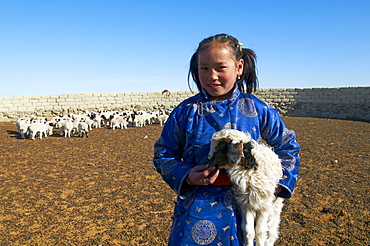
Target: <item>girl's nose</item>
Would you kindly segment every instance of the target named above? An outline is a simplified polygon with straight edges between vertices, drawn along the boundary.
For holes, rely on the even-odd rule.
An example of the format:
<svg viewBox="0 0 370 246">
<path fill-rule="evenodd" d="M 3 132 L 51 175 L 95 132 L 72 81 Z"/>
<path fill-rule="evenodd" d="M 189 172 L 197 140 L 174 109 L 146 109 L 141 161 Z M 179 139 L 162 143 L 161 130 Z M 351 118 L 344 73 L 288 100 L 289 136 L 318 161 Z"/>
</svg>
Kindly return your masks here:
<svg viewBox="0 0 370 246">
<path fill-rule="evenodd" d="M 217 80 L 218 79 L 218 75 L 217 71 L 216 71 L 212 69 L 211 72 L 210 76 L 212 80 Z"/>
</svg>

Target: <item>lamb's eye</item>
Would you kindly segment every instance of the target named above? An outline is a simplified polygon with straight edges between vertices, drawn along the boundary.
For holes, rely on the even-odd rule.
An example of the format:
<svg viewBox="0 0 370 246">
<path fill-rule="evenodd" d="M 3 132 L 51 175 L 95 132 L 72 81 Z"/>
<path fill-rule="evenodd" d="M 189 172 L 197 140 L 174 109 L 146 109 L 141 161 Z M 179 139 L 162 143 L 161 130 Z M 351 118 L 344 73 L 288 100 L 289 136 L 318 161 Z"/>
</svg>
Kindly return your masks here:
<svg viewBox="0 0 370 246">
<path fill-rule="evenodd" d="M 218 144 L 218 151 L 222 153 L 223 154 L 227 154 L 228 148 L 228 143 L 225 141 L 220 141 Z"/>
<path fill-rule="evenodd" d="M 250 156 L 251 154 L 251 149 L 254 147 L 250 144 L 252 143 L 247 142 L 249 143 L 244 143 L 243 146 L 243 152 L 245 157 Z"/>
</svg>

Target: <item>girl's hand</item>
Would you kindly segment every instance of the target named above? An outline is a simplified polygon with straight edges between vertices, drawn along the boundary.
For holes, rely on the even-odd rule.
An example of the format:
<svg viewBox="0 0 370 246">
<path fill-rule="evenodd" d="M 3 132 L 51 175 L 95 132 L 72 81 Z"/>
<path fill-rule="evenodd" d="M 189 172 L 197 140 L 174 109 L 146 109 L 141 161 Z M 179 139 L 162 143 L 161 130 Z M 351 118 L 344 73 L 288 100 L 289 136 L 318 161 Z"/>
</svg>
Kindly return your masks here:
<svg viewBox="0 0 370 246">
<path fill-rule="evenodd" d="M 278 185 L 275 190 L 274 195 L 275 195 L 279 194 L 282 190 L 283 188 L 279 185 Z"/>
<path fill-rule="evenodd" d="M 209 165 L 198 165 L 200 166 L 195 166 L 189 173 L 186 179 L 189 184 L 194 185 L 204 185 L 213 184 L 217 178 L 219 173 L 219 170 L 214 167 L 215 166 L 209 167 Z"/>
</svg>

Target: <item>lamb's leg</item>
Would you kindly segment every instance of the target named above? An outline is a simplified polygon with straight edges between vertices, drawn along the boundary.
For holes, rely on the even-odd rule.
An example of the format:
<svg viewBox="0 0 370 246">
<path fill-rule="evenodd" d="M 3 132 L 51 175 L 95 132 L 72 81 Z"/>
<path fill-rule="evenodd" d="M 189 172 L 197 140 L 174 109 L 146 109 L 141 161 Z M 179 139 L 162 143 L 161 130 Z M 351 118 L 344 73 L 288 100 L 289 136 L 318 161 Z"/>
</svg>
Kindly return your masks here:
<svg viewBox="0 0 370 246">
<path fill-rule="evenodd" d="M 254 210 L 251 210 L 247 208 L 246 217 L 246 223 L 245 227 L 246 229 L 246 233 L 247 245 L 254 245 L 255 231 L 254 225 L 255 219 L 256 214 Z"/>
<path fill-rule="evenodd" d="M 268 220 L 270 212 L 268 208 L 267 210 L 263 211 L 259 211 L 257 212 L 255 229 L 256 237 L 256 245 L 259 246 L 265 246 L 265 245 L 267 238 L 268 224 Z"/>
<path fill-rule="evenodd" d="M 268 238 L 266 244 L 266 246 L 273 246 L 277 239 L 278 239 L 279 235 L 280 216 L 283 206 L 283 198 L 276 198 L 275 202 L 274 200 L 274 205 L 273 210 L 269 218 L 268 225 L 269 229 Z"/>
<path fill-rule="evenodd" d="M 246 211 L 242 211 L 242 215 L 244 215 L 240 217 L 242 217 L 241 225 L 242 235 L 243 238 L 242 239 L 243 245 L 247 245 L 247 226 L 246 215 Z"/>
</svg>

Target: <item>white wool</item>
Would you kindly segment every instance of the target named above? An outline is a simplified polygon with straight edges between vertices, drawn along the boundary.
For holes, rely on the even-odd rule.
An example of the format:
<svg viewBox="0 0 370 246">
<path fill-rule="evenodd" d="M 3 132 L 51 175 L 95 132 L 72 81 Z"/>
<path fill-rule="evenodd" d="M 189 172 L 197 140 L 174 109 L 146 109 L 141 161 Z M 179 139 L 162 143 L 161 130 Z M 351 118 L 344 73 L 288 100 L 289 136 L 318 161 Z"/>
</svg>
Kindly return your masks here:
<svg viewBox="0 0 370 246">
<path fill-rule="evenodd" d="M 115 130 L 117 128 L 123 129 L 127 129 L 128 123 L 127 118 L 122 116 L 119 116 L 115 118 L 112 121 L 112 129 Z"/>
<path fill-rule="evenodd" d="M 73 119 L 67 118 L 63 118 L 62 120 L 58 122 L 57 127 L 58 127 L 60 131 L 60 135 L 64 136 L 65 137 L 71 137 L 72 135 L 72 131 L 74 127 L 72 120 Z"/>
<path fill-rule="evenodd" d="M 42 139 L 42 137 L 43 133 L 46 138 L 49 131 L 48 126 L 43 123 L 41 123 L 37 121 L 34 122 L 32 122 L 28 127 L 27 131 L 30 137 L 30 139 L 35 140 L 36 134 L 39 134 L 39 138 Z"/>
<path fill-rule="evenodd" d="M 281 161 L 271 148 L 258 143 L 247 134 L 241 131 L 229 129 L 224 129 L 213 134 L 209 156 L 211 159 L 216 151 L 217 142 L 222 139 L 230 139 L 232 144 L 251 143 L 252 147 L 251 153 L 256 161 L 257 165 L 251 168 L 247 168 L 243 165 L 235 165 L 231 167 L 227 167 L 230 179 L 234 184 L 233 188 L 236 201 L 241 211 L 243 220 L 242 225 L 246 240 L 246 245 L 252 245 L 255 238 L 257 245 L 273 245 L 279 235 L 278 231 L 280 222 L 280 216 L 283 205 L 283 199 L 275 197 L 274 192 L 282 176 L 282 168 Z"/>
<path fill-rule="evenodd" d="M 78 124 L 77 129 L 78 127 L 78 135 L 79 137 L 83 137 L 85 134 L 86 138 L 87 136 L 88 138 L 89 126 L 85 121 L 80 121 Z"/>
</svg>

